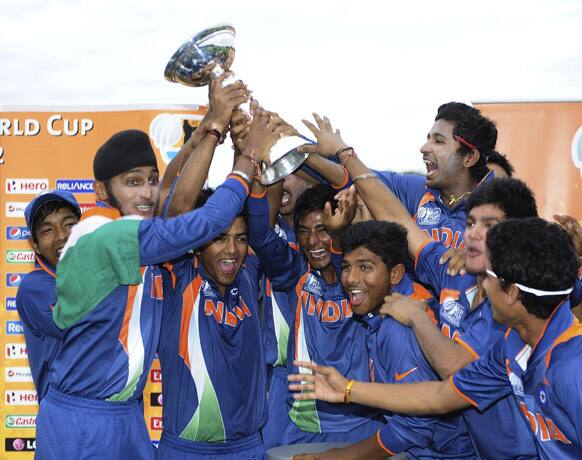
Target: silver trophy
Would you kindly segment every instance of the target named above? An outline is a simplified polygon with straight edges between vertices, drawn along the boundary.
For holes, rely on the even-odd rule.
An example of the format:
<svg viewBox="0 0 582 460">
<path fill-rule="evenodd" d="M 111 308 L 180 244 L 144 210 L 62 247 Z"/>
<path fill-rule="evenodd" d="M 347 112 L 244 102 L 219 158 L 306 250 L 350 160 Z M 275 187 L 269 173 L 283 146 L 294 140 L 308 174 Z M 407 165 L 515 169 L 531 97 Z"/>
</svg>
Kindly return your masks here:
<svg viewBox="0 0 582 460">
<path fill-rule="evenodd" d="M 236 32 L 232 25 L 225 24 L 206 29 L 196 34 L 182 45 L 174 54 L 169 61 L 165 69 L 164 74 L 167 80 L 189 86 L 198 87 L 208 85 L 212 79 L 217 78 L 230 69 L 235 57 L 234 41 Z M 276 183 L 299 168 L 307 157 L 308 153 L 299 153 L 296 149 L 299 145 L 312 141 L 301 136 L 288 136 L 280 140 L 273 149 L 286 152 L 282 156 L 275 153 L 275 157 L 280 156 L 269 167 L 265 168 L 261 176 L 261 182 L 266 185 Z M 222 83 L 226 85 L 231 83 L 236 79 L 229 77 Z"/>
</svg>

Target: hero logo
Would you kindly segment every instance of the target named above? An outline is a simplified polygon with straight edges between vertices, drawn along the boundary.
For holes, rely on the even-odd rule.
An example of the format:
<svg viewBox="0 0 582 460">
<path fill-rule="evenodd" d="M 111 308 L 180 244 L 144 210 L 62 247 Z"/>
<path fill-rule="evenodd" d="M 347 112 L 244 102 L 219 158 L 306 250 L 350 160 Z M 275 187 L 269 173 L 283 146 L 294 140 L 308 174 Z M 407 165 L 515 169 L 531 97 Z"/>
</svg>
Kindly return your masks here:
<svg viewBox="0 0 582 460">
<path fill-rule="evenodd" d="M 7 226 L 6 229 L 6 240 L 28 240 L 31 236 L 30 232 L 27 227 Z"/>
<path fill-rule="evenodd" d="M 38 401 L 38 397 L 36 391 L 32 390 L 12 390 L 10 391 L 5 391 L 5 401 L 7 405 L 15 405 L 28 406 L 37 405 Z"/>
<path fill-rule="evenodd" d="M 49 183 L 48 179 L 16 178 L 7 178 L 6 183 L 5 189 L 7 194 L 30 194 L 35 195 L 41 192 L 49 189 Z"/>
<path fill-rule="evenodd" d="M 6 286 L 9 287 L 16 287 L 20 286 L 22 279 L 22 274 L 20 273 L 7 273 L 6 276 Z"/>
<path fill-rule="evenodd" d="M 6 298 L 5 299 L 5 307 L 7 311 L 15 311 L 17 310 L 16 305 L 16 298 L 14 297 L 8 297 Z"/>
<path fill-rule="evenodd" d="M 32 382 L 32 378 L 31 371 L 28 367 L 7 367 L 5 370 L 5 382 Z"/>
<path fill-rule="evenodd" d="M 28 438 L 5 438 L 5 451 L 14 451 L 18 452 L 23 451 L 35 451 L 36 443 L 35 438 L 31 438 L 27 437 Z"/>
<path fill-rule="evenodd" d="M 23 334 L 23 326 L 21 321 L 6 321 L 6 325 L 5 329 L 7 335 L 14 335 Z"/>
<path fill-rule="evenodd" d="M 422 206 L 424 207 L 419 208 L 417 214 L 417 223 L 420 225 L 435 225 L 439 223 L 441 215 L 441 211 L 440 208 L 433 208 L 426 206 Z"/>
<path fill-rule="evenodd" d="M 6 202 L 5 208 L 6 212 L 5 211 L 6 217 L 23 218 L 25 209 L 28 204 L 27 202 Z"/>
<path fill-rule="evenodd" d="M 13 414 L 15 415 L 5 415 L 5 424 L 6 428 L 36 428 L 36 415 L 29 415 L 17 414 L 19 415 Z"/>
<path fill-rule="evenodd" d="M 88 210 L 97 206 L 96 205 L 95 203 L 79 203 L 80 209 L 81 209 L 81 213 L 85 213 Z"/>
<path fill-rule="evenodd" d="M 151 430 L 162 430 L 163 428 L 163 426 L 162 417 L 151 417 L 150 420 L 150 426 Z"/>
<path fill-rule="evenodd" d="M 5 343 L 5 355 L 6 359 L 24 359 L 28 358 L 27 349 L 25 343 Z"/>
<path fill-rule="evenodd" d="M 152 369 L 150 373 L 150 378 L 151 382 L 156 382 L 154 383 L 161 382 L 162 382 L 162 374 L 160 369 Z"/>
<path fill-rule="evenodd" d="M 59 190 L 66 191 L 74 193 L 93 193 L 93 180 L 89 179 L 58 179 L 56 182 L 56 189 Z"/>
<path fill-rule="evenodd" d="M 6 262 L 10 264 L 33 263 L 35 259 L 34 255 L 35 255 L 34 251 L 28 250 L 6 250 Z"/>
</svg>

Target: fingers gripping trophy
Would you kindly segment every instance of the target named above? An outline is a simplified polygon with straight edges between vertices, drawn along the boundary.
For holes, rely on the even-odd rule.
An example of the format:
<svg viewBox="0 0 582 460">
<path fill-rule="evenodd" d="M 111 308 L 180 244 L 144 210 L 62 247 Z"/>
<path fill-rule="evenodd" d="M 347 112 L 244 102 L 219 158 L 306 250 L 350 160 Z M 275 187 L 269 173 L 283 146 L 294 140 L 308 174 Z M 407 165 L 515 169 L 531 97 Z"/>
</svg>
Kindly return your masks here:
<svg viewBox="0 0 582 460">
<path fill-rule="evenodd" d="M 211 81 L 220 77 L 229 70 L 234 60 L 235 54 L 234 44 L 236 32 L 232 25 L 220 25 L 204 30 L 196 34 L 188 40 L 176 51 L 167 64 L 164 74 L 167 80 L 189 86 L 197 87 L 209 85 Z M 279 151 L 287 152 L 267 167 L 264 167 L 261 176 L 261 182 L 266 185 L 276 183 L 299 168 L 307 158 L 308 153 L 299 152 L 296 148 L 306 142 L 313 143 L 310 139 L 302 136 L 294 129 L 288 129 L 285 136 L 274 147 Z M 232 75 L 222 79 L 225 86 L 236 81 Z"/>
</svg>

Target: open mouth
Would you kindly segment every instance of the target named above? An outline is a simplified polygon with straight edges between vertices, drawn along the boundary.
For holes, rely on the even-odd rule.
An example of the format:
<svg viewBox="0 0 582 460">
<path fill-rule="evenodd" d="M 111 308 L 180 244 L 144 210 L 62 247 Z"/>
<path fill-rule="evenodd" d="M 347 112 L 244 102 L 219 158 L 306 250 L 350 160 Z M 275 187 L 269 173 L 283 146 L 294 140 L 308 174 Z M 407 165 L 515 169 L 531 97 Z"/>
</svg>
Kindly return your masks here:
<svg viewBox="0 0 582 460">
<path fill-rule="evenodd" d="M 466 255 L 470 257 L 476 257 L 480 255 L 481 255 L 481 251 L 478 249 L 474 247 L 467 247 L 466 251 Z"/>
<path fill-rule="evenodd" d="M 424 161 L 426 168 L 427 172 L 426 173 L 426 178 L 429 179 L 433 179 L 436 177 L 438 170 L 437 164 L 434 162 L 430 160 L 426 159 L 422 160 Z"/>
<path fill-rule="evenodd" d="M 137 205 L 136 207 L 139 213 L 142 214 L 149 214 L 153 212 L 153 205 Z"/>
<path fill-rule="evenodd" d="M 286 191 L 284 191 L 282 196 L 281 205 L 283 207 L 287 206 L 289 204 L 290 198 L 290 194 Z"/>
<path fill-rule="evenodd" d="M 322 248 L 323 249 L 314 250 L 310 250 L 309 253 L 311 257 L 314 261 L 320 261 L 324 260 L 328 253 L 326 249 Z"/>
<path fill-rule="evenodd" d="M 352 306 L 357 306 L 361 305 L 364 301 L 366 297 L 366 293 L 364 290 L 360 289 L 349 289 L 348 291 L 350 299 Z"/>
<path fill-rule="evenodd" d="M 57 259 L 60 259 L 61 254 L 63 249 L 63 247 L 59 248 L 56 251 Z"/>
<path fill-rule="evenodd" d="M 226 276 L 231 276 L 235 273 L 236 269 L 236 260 L 232 259 L 223 259 L 218 262 L 218 265 L 222 273 Z"/>
</svg>

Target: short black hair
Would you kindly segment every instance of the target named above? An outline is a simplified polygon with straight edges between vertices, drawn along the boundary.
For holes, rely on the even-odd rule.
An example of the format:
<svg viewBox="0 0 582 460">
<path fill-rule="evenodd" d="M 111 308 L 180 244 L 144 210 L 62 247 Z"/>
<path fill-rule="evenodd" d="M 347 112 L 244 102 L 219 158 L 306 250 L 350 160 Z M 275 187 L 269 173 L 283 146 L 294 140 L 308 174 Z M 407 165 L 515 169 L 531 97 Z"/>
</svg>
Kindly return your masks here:
<svg viewBox="0 0 582 460">
<path fill-rule="evenodd" d="M 487 163 L 496 164 L 504 170 L 508 177 L 512 177 L 515 170 L 513 166 L 507 158 L 507 156 L 493 149 L 488 155 L 486 161 Z"/>
<path fill-rule="evenodd" d="M 360 247 L 364 247 L 381 258 L 389 271 L 395 266 L 405 262 L 407 258 L 407 230 L 402 226 L 394 222 L 376 221 L 365 221 L 347 227 L 342 234 L 341 243 L 342 253 L 347 254 L 355 250 Z"/>
<path fill-rule="evenodd" d="M 457 102 L 450 102 L 440 106 L 437 111 L 435 121 L 442 119 L 450 122 L 454 124 L 453 135 L 461 137 L 476 147 L 480 154 L 478 161 L 468 169 L 475 183 L 481 181 L 489 171 L 486 165 L 486 160 L 489 154 L 495 149 L 497 138 L 497 129 L 494 123 L 488 118 L 483 116 L 479 110 L 465 104 Z M 463 156 L 468 154 L 472 149 L 461 142 L 458 153 Z"/>
<path fill-rule="evenodd" d="M 203 207 L 209 198 L 215 193 L 215 189 L 210 187 L 206 187 L 208 188 L 203 188 L 200 192 L 195 205 L 195 209 Z M 243 210 L 237 216 L 241 216 L 248 223 L 248 208 L 246 202 Z"/>
<path fill-rule="evenodd" d="M 488 231 L 486 240 L 492 268 L 501 280 L 504 290 L 512 283 L 519 283 L 531 288 L 549 291 L 569 290 L 574 285 L 580 264 L 570 237 L 566 231 L 556 224 L 550 223 L 540 218 L 527 218 L 525 219 L 509 219 L 494 226 Z M 559 303 L 567 298 L 567 294 L 561 295 L 539 296 L 520 290 L 520 300 L 530 314 L 542 319 L 547 319 Z"/>
<path fill-rule="evenodd" d="M 38 244 L 37 233 L 40 226 L 48 216 L 58 212 L 61 208 L 67 208 L 78 218 L 80 218 L 80 213 L 78 209 L 63 200 L 64 201 L 50 201 L 40 207 L 34 216 L 34 219 L 32 223 L 32 229 L 31 235 L 34 242 Z"/>
<path fill-rule="evenodd" d="M 538 217 L 537 207 L 534 194 L 525 183 L 518 179 L 510 178 L 497 178 L 485 182 L 479 185 L 471 194 L 467 200 L 466 205 L 467 213 L 476 207 L 488 204 L 495 205 L 504 212 L 506 218 L 519 218 Z"/>
<path fill-rule="evenodd" d="M 334 197 L 336 195 L 337 191 L 327 184 L 320 184 L 305 190 L 298 198 L 295 205 L 293 218 L 295 228 L 298 228 L 300 220 L 307 214 L 314 211 L 323 211 L 325 206 L 326 202 L 330 202 L 332 207 L 332 211 L 336 209 L 337 203 Z"/>
</svg>

